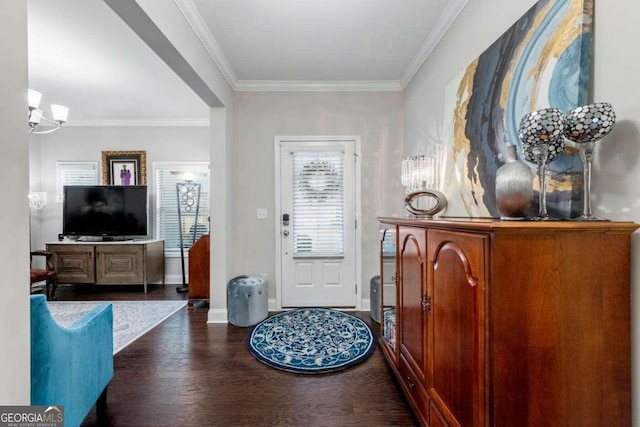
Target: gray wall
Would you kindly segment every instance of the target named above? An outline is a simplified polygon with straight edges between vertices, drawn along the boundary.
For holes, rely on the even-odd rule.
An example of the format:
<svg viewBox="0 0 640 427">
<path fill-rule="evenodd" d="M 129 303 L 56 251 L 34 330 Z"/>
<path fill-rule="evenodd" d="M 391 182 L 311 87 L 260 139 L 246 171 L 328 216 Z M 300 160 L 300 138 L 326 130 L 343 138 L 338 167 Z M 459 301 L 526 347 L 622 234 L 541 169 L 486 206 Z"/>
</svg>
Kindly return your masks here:
<svg viewBox="0 0 640 427">
<path fill-rule="evenodd" d="M 275 193 L 274 136 L 345 135 L 361 135 L 362 199 L 362 299 L 369 299 L 369 279 L 378 272 L 378 228 L 376 216 L 401 213 L 402 203 L 389 195 L 400 190 L 400 164 L 402 141 L 402 92 L 377 93 L 361 93 L 239 92 L 235 94 L 233 127 L 235 152 L 232 175 L 235 190 L 233 199 L 235 227 L 234 273 L 268 273 L 270 300 L 275 298 Z M 256 220 L 256 208 L 268 208 L 270 221 Z M 394 200 L 393 204 L 388 204 L 387 200 Z"/>
<path fill-rule="evenodd" d="M 25 119 L 27 108 L 27 17 L 26 2 L 6 2 L 2 2 L 2 13 L 0 17 L 0 57 L 2 61 L 2 76 L 0 80 L 0 165 L 3 181 L 0 197 L 3 202 L 0 224 L 0 269 L 2 273 L 0 280 L 0 344 L 0 405 L 28 405 L 30 401 L 30 333 L 28 285 L 29 281 L 29 218 L 27 198 L 29 175 L 29 147 Z"/>
<path fill-rule="evenodd" d="M 640 166 L 639 162 L 640 136 L 640 54 L 637 49 L 629 47 L 628 41 L 640 39 L 640 27 L 636 22 L 640 12 L 640 2 L 633 0 L 621 0 L 614 2 L 596 2 L 592 83 L 590 101 L 610 101 L 617 112 L 617 126 L 597 147 L 593 173 L 594 215 L 616 220 L 630 220 L 640 223 Z M 427 150 L 429 145 L 437 142 L 441 136 L 445 86 L 536 2 L 529 0 L 474 0 L 469 3 L 405 91 L 404 155 L 418 154 Z M 640 354 L 640 293 L 635 291 L 640 285 L 640 235 L 637 231 L 632 237 L 632 295 L 634 380 L 634 425 L 640 418 L 640 378 L 638 374 Z M 447 211 L 447 215 L 467 215 L 463 212 Z"/>
</svg>

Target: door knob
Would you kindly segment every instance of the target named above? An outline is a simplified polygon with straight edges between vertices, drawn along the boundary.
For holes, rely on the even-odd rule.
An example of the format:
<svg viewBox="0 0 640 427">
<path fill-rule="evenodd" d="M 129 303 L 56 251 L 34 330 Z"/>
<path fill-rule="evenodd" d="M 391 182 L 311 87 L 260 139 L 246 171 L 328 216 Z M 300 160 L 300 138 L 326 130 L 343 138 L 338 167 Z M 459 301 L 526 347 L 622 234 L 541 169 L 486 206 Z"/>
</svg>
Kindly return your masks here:
<svg viewBox="0 0 640 427">
<path fill-rule="evenodd" d="M 283 232 L 283 234 L 285 237 L 289 235 L 289 230 L 286 230 L 286 228 Z"/>
</svg>

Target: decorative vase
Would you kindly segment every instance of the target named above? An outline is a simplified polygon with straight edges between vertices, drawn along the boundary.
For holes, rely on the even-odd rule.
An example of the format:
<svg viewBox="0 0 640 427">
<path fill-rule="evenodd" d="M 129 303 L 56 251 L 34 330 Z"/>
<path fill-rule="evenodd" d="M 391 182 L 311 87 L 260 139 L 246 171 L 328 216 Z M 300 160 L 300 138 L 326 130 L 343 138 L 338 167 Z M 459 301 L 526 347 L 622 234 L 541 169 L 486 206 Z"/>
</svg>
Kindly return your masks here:
<svg viewBox="0 0 640 427">
<path fill-rule="evenodd" d="M 506 151 L 505 158 L 505 162 L 496 172 L 496 186 L 495 190 L 497 207 L 501 220 L 520 220 L 525 219 L 533 197 L 533 184 L 534 176 L 530 168 L 523 163 L 517 160 L 516 145 L 508 145 Z"/>
</svg>

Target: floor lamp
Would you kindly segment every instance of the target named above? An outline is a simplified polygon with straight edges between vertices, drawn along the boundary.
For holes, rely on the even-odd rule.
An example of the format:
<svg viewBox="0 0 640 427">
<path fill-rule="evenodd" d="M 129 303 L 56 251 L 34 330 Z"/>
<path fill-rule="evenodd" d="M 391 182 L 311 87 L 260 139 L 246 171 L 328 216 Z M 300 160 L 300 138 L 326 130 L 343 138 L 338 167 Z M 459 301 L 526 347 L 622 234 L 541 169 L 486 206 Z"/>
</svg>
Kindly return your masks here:
<svg viewBox="0 0 640 427">
<path fill-rule="evenodd" d="M 194 223 L 191 229 L 192 233 L 191 240 L 191 247 L 195 244 L 196 237 L 198 226 L 198 220 L 200 200 L 200 196 L 201 184 L 197 183 L 188 182 L 176 184 L 178 207 L 178 216 L 179 226 L 182 279 L 182 286 L 176 288 L 177 292 L 188 292 L 188 285 L 186 281 L 185 266 L 184 244 L 183 237 L 183 225 L 182 216 L 185 214 L 191 214 L 195 212 Z"/>
</svg>

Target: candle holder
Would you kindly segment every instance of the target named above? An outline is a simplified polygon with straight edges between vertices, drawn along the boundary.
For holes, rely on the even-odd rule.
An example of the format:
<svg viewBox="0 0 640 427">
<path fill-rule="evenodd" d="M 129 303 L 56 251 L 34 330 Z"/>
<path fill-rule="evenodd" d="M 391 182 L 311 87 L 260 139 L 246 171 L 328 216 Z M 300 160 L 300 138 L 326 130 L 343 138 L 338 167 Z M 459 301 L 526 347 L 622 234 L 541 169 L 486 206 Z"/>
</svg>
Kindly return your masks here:
<svg viewBox="0 0 640 427">
<path fill-rule="evenodd" d="M 530 219 L 538 221 L 559 220 L 548 214 L 546 202 L 546 177 L 547 165 L 561 154 L 564 149 L 564 143 L 563 134 L 565 125 L 563 113 L 557 108 L 548 108 L 531 112 L 522 117 L 519 129 L 519 137 L 522 143 L 523 157 L 538 166 L 539 191 L 538 196 L 538 215 Z"/>
<path fill-rule="evenodd" d="M 611 104 L 603 102 L 581 106 L 571 110 L 567 113 L 565 118 L 566 126 L 564 132 L 564 136 L 578 145 L 579 149 L 579 153 L 583 163 L 583 213 L 575 220 L 584 221 L 604 221 L 592 215 L 590 198 L 591 188 L 591 176 L 592 162 L 595 150 L 595 142 L 600 140 L 610 132 L 614 126 L 616 117 L 615 112 Z"/>
</svg>

